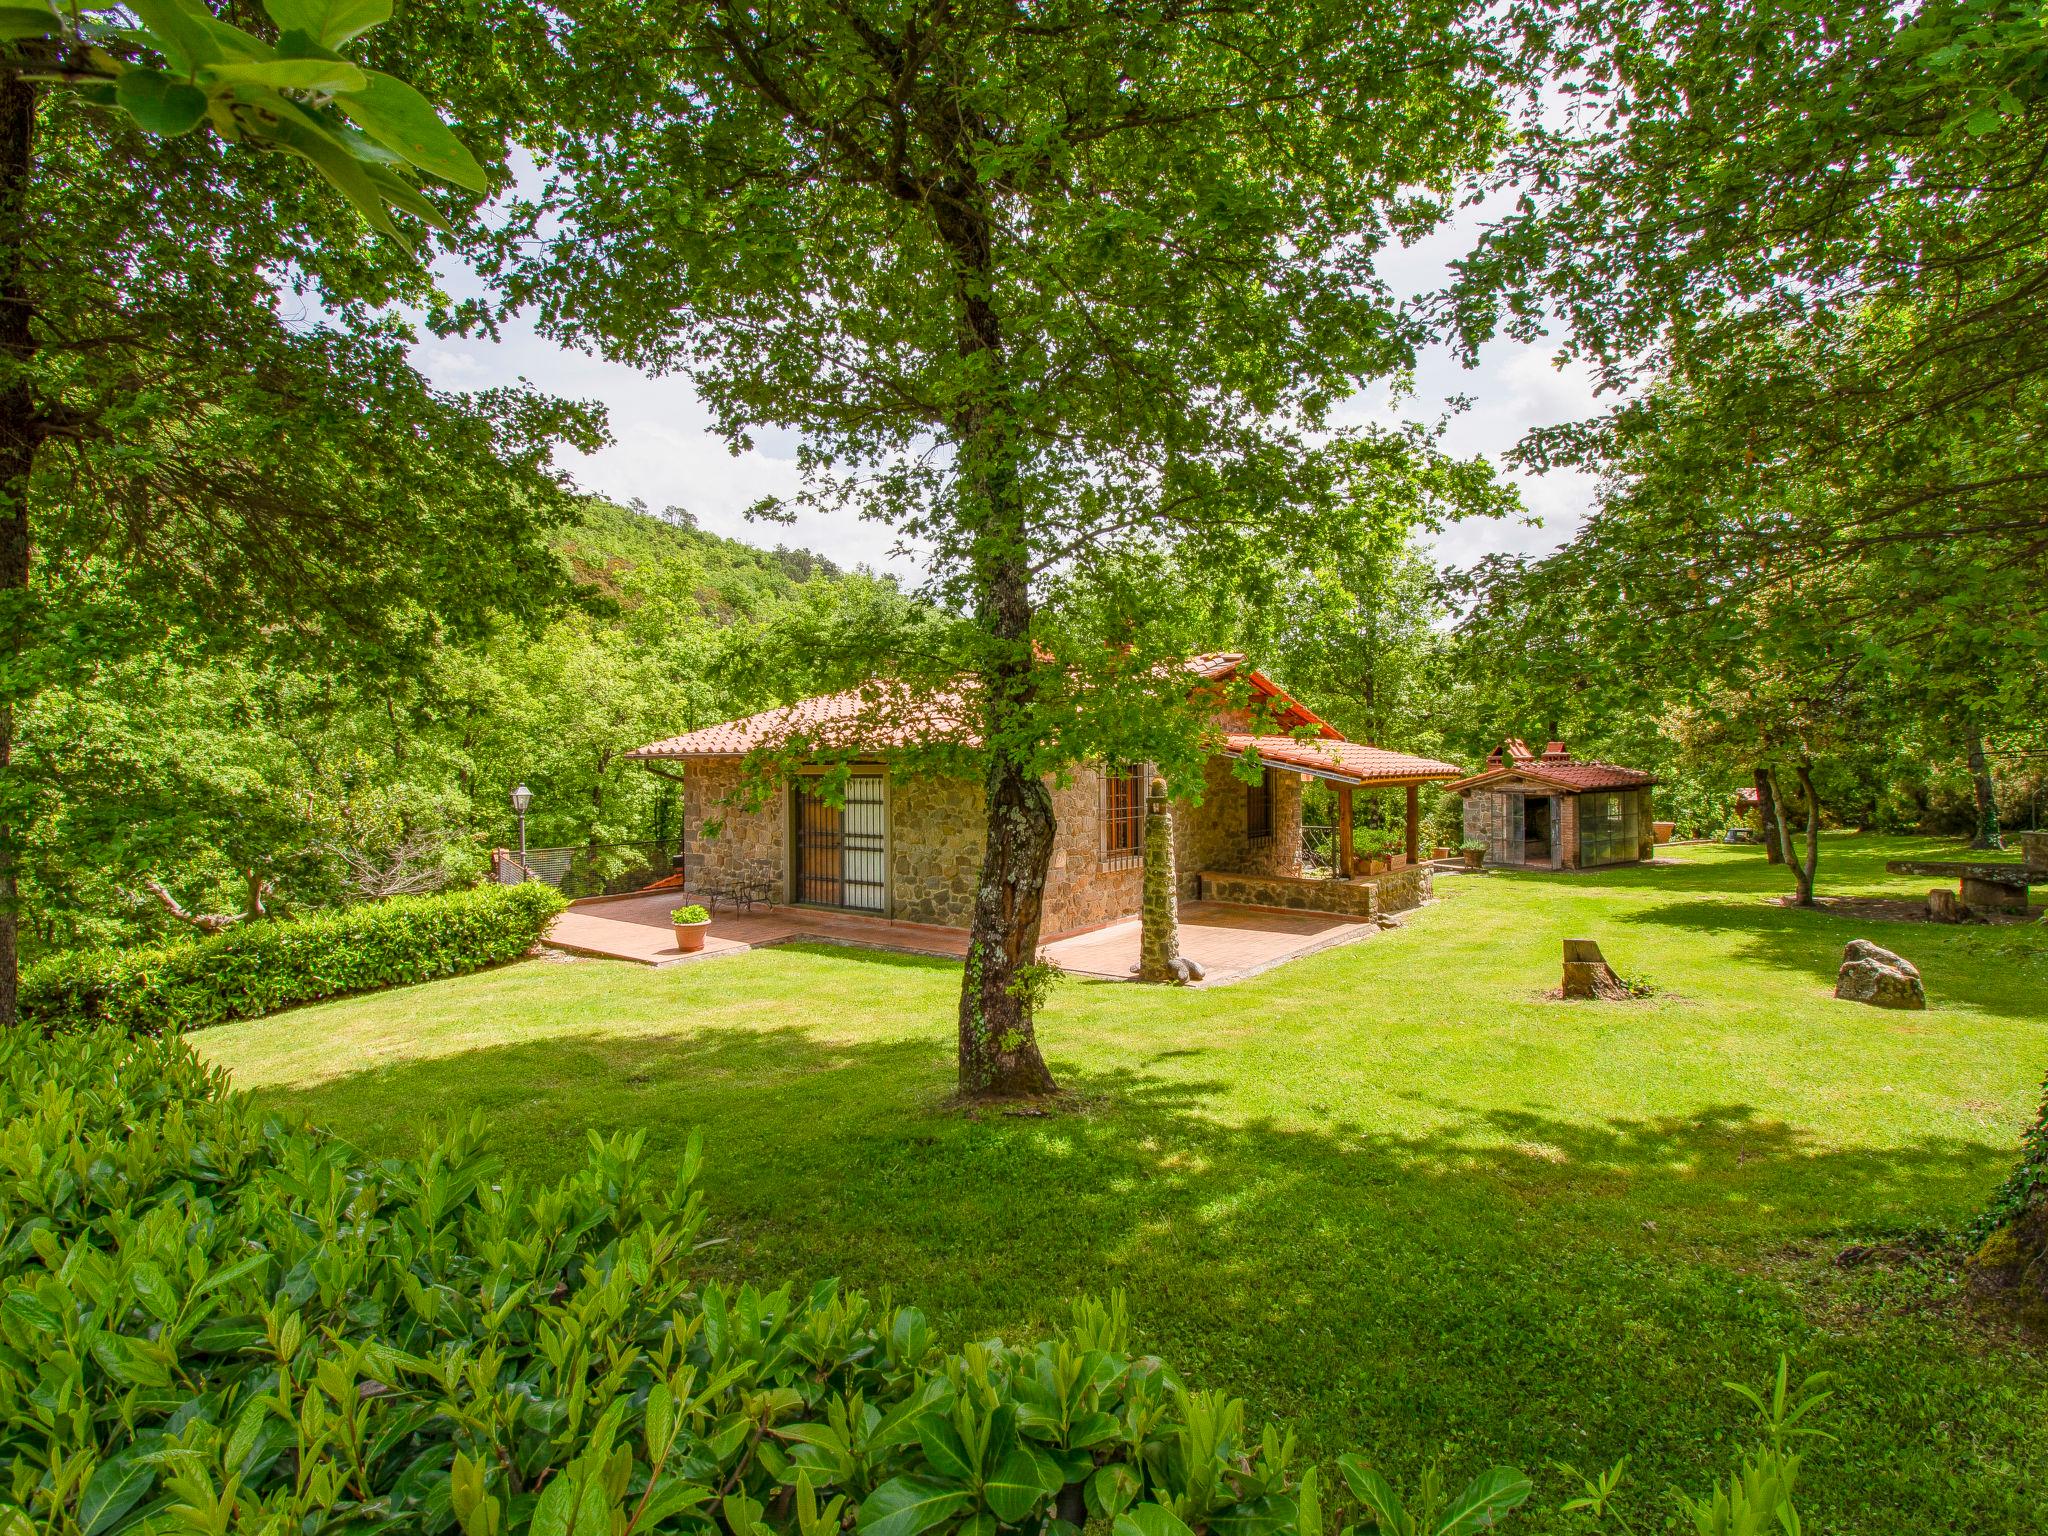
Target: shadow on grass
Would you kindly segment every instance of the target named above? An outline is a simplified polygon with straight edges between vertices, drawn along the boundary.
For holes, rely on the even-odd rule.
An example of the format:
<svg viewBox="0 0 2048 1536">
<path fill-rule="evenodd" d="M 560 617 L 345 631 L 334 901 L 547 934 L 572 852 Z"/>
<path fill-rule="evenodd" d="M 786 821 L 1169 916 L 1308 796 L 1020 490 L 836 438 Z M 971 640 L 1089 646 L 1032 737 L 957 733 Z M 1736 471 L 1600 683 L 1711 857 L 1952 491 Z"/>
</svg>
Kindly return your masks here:
<svg viewBox="0 0 2048 1536">
<path fill-rule="evenodd" d="M 1860 936 L 1903 954 L 1924 972 L 1934 1007 L 1952 1003 L 2019 1020 L 2039 1020 L 2044 1016 L 2041 961 L 2048 953 L 2048 937 L 2037 937 L 2026 927 L 1964 927 L 1867 921 L 1825 910 L 1774 905 L 1761 899 L 1672 901 L 1620 910 L 1610 916 L 1612 922 L 1658 929 L 1671 934 L 1693 933 L 1736 940 L 1739 959 L 1811 976 L 1815 987 L 1832 988 L 1846 942 Z"/>
<path fill-rule="evenodd" d="M 940 971 L 958 971 L 963 962 L 956 957 L 884 948 L 851 940 L 802 938 L 755 946 L 781 952 L 795 952 L 842 959 L 851 958 L 881 967 Z"/>
<path fill-rule="evenodd" d="M 1993 1461 L 2045 1471 L 2040 1447 L 1997 1415 L 2037 1424 L 2048 1402 L 2040 1368 L 1971 1351 L 1963 1321 L 1824 1263 L 1834 1243 L 1970 1209 L 2004 1172 L 2003 1159 L 1979 1144 L 1929 1139 L 1891 1147 L 1828 1149 L 1736 1102 L 1684 1116 L 1583 1121 L 1530 1108 L 1457 1118 L 1431 1134 L 1393 1135 L 1337 1120 L 1310 1128 L 1216 1118 L 1224 1084 L 1201 1076 L 1197 1048 L 1160 1053 L 1145 1069 L 1089 1073 L 1055 1060 L 1073 1103 L 1046 1119 L 952 1109 L 949 1041 L 838 1044 L 793 1025 L 627 1038 L 575 1036 L 377 1068 L 266 1101 L 324 1122 L 377 1152 L 415 1144 L 425 1110 L 486 1112 L 495 1148 L 526 1174 L 551 1177 L 579 1158 L 586 1130 L 646 1129 L 657 1157 L 672 1157 L 694 1124 L 706 1127 L 712 1227 L 728 1240 L 703 1258 L 713 1273 L 811 1282 L 827 1276 L 917 1302 L 954 1341 L 998 1330 L 1038 1333 L 1060 1319 L 1071 1296 L 1128 1287 L 1144 1338 L 1196 1382 L 1226 1386 L 1301 1427 L 1318 1453 L 1356 1444 L 1409 1468 L 1456 1441 L 1458 1463 L 1607 1464 L 1626 1451 L 1645 1495 L 1674 1483 L 1697 1489 L 1719 1468 L 1736 1414 L 1718 1382 L 1763 1377 L 1780 1353 L 1843 1374 L 1860 1409 L 1885 1426 L 1885 1448 L 1815 1459 L 1812 1496 L 1836 1529 L 1946 1529 L 1943 1499 L 1966 1497 L 1987 1516 L 2017 1494 L 1982 1469 Z M 1881 1287 L 1869 1317 L 1845 1328 L 1836 1303 L 1850 1286 Z M 1972 1422 L 1967 1448 L 1936 1428 Z"/>
</svg>

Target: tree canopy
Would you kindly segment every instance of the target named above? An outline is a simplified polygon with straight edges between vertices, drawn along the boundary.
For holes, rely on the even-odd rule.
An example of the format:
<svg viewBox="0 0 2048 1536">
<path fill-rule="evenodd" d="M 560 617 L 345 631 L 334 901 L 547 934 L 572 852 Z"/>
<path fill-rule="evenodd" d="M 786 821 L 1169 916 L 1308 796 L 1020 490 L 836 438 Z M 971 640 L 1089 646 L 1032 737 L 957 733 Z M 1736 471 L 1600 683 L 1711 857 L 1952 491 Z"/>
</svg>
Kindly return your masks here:
<svg viewBox="0 0 2048 1536">
<path fill-rule="evenodd" d="M 1404 434 L 1327 434 L 1327 409 L 1367 380 L 1405 371 L 1421 332 L 1374 271 L 1375 252 L 1442 219 L 1460 175 L 1486 163 L 1504 128 L 1493 75 L 1506 66 L 1465 0 L 1395 5 L 887 5 L 810 0 L 777 9 L 596 3 L 577 7 L 561 51 L 576 74 L 533 139 L 547 185 L 507 227 L 495 275 L 553 333 L 647 368 L 687 370 L 731 442 L 772 426 L 799 432 L 810 498 L 882 519 L 930 553 L 933 603 L 965 617 L 937 648 L 876 659 L 939 682 L 974 681 L 989 827 L 960 1014 L 962 1089 L 974 1095 L 1047 1089 L 1020 974 L 1034 953 L 1053 814 L 1042 776 L 1101 748 L 1103 685 L 1153 694 L 1184 628 L 1162 616 L 1175 595 L 1270 591 L 1273 571 L 1354 526 L 1360 486 L 1389 471 L 1411 476 L 1430 453 Z M 1074 634 L 1061 621 L 1114 615 L 1114 633 Z M 1110 640 L 1120 665 L 1079 665 Z"/>
</svg>

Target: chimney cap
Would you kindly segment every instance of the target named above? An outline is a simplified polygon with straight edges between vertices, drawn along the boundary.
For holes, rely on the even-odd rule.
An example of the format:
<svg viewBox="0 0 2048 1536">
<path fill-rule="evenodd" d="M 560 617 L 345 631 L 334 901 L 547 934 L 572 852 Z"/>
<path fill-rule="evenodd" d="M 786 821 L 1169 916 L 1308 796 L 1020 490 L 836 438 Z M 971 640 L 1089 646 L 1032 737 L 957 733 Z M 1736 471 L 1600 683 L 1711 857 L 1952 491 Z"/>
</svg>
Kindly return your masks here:
<svg viewBox="0 0 2048 1536">
<path fill-rule="evenodd" d="M 1543 759 L 1555 761 L 1569 760 L 1570 754 L 1562 741 L 1552 739 L 1547 743 L 1543 755 Z"/>
</svg>

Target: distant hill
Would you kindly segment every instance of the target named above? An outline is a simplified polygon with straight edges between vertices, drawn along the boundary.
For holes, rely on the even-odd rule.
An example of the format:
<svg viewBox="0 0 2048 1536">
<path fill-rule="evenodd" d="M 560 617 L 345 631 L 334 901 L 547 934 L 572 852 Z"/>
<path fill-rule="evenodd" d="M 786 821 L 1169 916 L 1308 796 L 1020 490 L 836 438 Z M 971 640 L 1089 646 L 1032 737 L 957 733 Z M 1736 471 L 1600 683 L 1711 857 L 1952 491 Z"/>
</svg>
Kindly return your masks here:
<svg viewBox="0 0 2048 1536">
<path fill-rule="evenodd" d="M 706 615 L 725 623 L 742 616 L 757 616 L 781 604 L 807 583 L 839 581 L 848 574 L 836 563 L 809 550 L 778 546 L 771 550 L 703 530 L 680 507 L 661 514 L 592 497 L 578 523 L 555 540 L 581 580 L 632 607 L 638 594 L 657 588 L 676 594 L 686 588 Z"/>
</svg>

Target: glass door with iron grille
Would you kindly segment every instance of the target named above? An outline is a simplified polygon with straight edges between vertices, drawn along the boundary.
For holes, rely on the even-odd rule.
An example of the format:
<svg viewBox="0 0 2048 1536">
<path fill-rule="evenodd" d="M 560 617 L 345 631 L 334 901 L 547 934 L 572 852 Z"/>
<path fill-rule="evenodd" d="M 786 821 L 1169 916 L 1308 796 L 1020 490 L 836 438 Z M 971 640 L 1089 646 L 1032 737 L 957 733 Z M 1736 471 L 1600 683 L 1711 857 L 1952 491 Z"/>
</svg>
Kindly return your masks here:
<svg viewBox="0 0 2048 1536">
<path fill-rule="evenodd" d="M 799 783 L 794 790 L 795 868 L 796 898 L 800 903 L 879 913 L 886 910 L 886 785 L 881 774 L 860 774 L 846 780 L 843 805 L 831 805 L 809 783 Z"/>
</svg>

